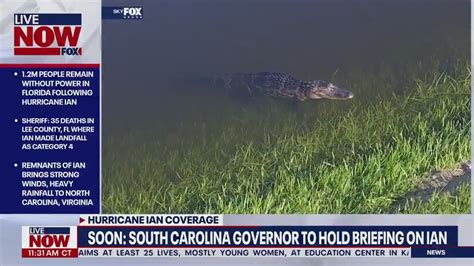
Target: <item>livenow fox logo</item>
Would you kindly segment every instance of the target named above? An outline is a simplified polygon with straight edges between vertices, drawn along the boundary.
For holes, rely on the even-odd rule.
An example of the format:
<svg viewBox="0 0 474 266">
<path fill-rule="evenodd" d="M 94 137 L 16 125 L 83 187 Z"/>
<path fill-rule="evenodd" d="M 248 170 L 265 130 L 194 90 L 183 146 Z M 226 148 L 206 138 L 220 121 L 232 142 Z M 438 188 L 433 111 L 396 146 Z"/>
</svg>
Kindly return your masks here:
<svg viewBox="0 0 474 266">
<path fill-rule="evenodd" d="M 77 227 L 71 226 L 57 227 L 29 226 L 22 226 L 22 257 L 49 257 L 53 258 L 76 257 L 78 256 L 77 241 Z"/>
<path fill-rule="evenodd" d="M 82 48 L 78 47 L 78 44 L 82 28 L 82 18 L 81 14 L 44 14 L 14 14 L 14 55 L 36 55 L 77 56 L 82 55 Z"/>
<path fill-rule="evenodd" d="M 29 227 L 29 248 L 61 248 L 68 247 L 69 242 L 70 238 L 70 227 Z"/>
</svg>

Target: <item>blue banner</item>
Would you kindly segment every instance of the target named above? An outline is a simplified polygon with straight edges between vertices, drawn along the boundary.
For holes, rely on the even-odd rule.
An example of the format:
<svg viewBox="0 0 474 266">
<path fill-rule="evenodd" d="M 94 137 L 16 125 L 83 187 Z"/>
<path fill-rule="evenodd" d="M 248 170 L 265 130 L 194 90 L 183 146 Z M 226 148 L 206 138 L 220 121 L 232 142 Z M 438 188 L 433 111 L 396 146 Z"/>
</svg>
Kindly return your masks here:
<svg viewBox="0 0 474 266">
<path fill-rule="evenodd" d="M 39 14 L 25 13 L 18 13 L 14 14 L 15 20 L 15 25 L 82 25 L 82 19 L 81 14 L 55 14 L 43 13 Z"/>
<path fill-rule="evenodd" d="M 228 227 L 224 226 L 214 227 L 184 227 L 112 226 L 108 227 L 100 226 L 78 226 L 78 247 L 85 247 L 289 247 L 402 247 L 425 246 L 457 246 L 458 242 L 457 227 L 453 226 L 269 226 L 247 227 Z"/>
<path fill-rule="evenodd" d="M 411 249 L 411 254 L 413 258 L 474 258 L 474 247 L 415 247 Z"/>
<path fill-rule="evenodd" d="M 46 234 L 44 235 L 53 234 L 70 234 L 70 228 L 68 227 L 30 227 L 29 230 L 31 234 Z"/>
<path fill-rule="evenodd" d="M 3 65 L 0 69 L 0 80 L 2 80 L 2 95 L 0 102 L 2 136 L 0 140 L 2 159 L 0 170 L 2 174 L 2 185 L 0 189 L 0 213 L 98 213 L 100 209 L 100 71 L 99 65 Z"/>
</svg>

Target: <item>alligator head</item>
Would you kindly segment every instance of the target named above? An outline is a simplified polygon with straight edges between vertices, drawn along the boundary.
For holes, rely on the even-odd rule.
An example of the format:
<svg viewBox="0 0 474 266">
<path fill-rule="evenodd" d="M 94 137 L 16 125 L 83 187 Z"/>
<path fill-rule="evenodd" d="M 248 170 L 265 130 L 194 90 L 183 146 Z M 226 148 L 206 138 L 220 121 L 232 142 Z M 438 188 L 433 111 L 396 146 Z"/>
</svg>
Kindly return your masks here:
<svg viewBox="0 0 474 266">
<path fill-rule="evenodd" d="M 347 100 L 353 98 L 353 93 L 343 88 L 336 86 L 329 82 L 325 81 L 304 81 L 299 85 L 304 91 L 306 97 L 312 99 L 322 99 L 343 100 Z"/>
</svg>

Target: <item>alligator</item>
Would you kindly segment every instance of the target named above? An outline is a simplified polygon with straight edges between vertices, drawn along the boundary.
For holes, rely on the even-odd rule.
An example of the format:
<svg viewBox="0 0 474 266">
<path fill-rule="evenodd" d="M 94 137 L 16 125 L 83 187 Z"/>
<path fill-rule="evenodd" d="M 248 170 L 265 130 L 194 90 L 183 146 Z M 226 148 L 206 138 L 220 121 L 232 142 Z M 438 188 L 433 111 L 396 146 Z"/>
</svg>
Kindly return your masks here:
<svg viewBox="0 0 474 266">
<path fill-rule="evenodd" d="M 353 98 L 353 93 L 341 87 L 336 86 L 330 82 L 319 80 L 311 80 L 305 81 L 297 79 L 288 74 L 275 72 L 260 72 L 256 73 L 245 73 L 231 74 L 217 77 L 216 80 L 223 80 L 227 94 L 238 91 L 244 90 L 250 95 L 261 95 L 289 99 L 295 99 L 301 101 L 308 99 L 320 99 L 345 100 Z"/>
</svg>

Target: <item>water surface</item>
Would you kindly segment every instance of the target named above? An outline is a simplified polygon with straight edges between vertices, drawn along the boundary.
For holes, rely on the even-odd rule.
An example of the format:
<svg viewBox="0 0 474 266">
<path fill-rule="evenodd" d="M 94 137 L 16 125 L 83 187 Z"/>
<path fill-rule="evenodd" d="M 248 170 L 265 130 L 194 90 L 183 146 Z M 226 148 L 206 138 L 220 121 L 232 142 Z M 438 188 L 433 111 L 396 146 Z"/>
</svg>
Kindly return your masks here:
<svg viewBox="0 0 474 266">
<path fill-rule="evenodd" d="M 201 0 L 145 1 L 133 1 L 137 6 L 143 6 L 145 19 L 141 21 L 105 21 L 103 27 L 103 59 L 104 65 L 103 100 L 103 122 L 105 137 L 127 134 L 133 131 L 146 131 L 157 136 L 173 135 L 178 138 L 191 138 L 196 132 L 183 132 L 183 126 L 192 131 L 214 125 L 215 130 L 243 112 L 241 106 L 258 116 L 272 108 L 268 102 L 242 103 L 226 99 L 223 94 L 205 85 L 204 79 L 220 73 L 264 71 L 286 72 L 300 79 L 319 79 L 330 80 L 353 90 L 356 95 L 354 101 L 333 103 L 321 102 L 305 103 L 305 111 L 316 109 L 323 113 L 328 108 L 340 108 L 342 115 L 355 102 L 373 103 L 378 98 L 403 93 L 412 79 L 413 68 L 422 74 L 436 69 L 451 71 L 460 60 L 469 59 L 470 29 L 470 2 L 466 0 L 420 0 L 416 1 L 368 0 L 246 0 L 235 1 Z M 129 1 L 109 1 L 103 5 L 128 5 Z M 292 112 L 284 107 L 274 112 Z"/>
</svg>

